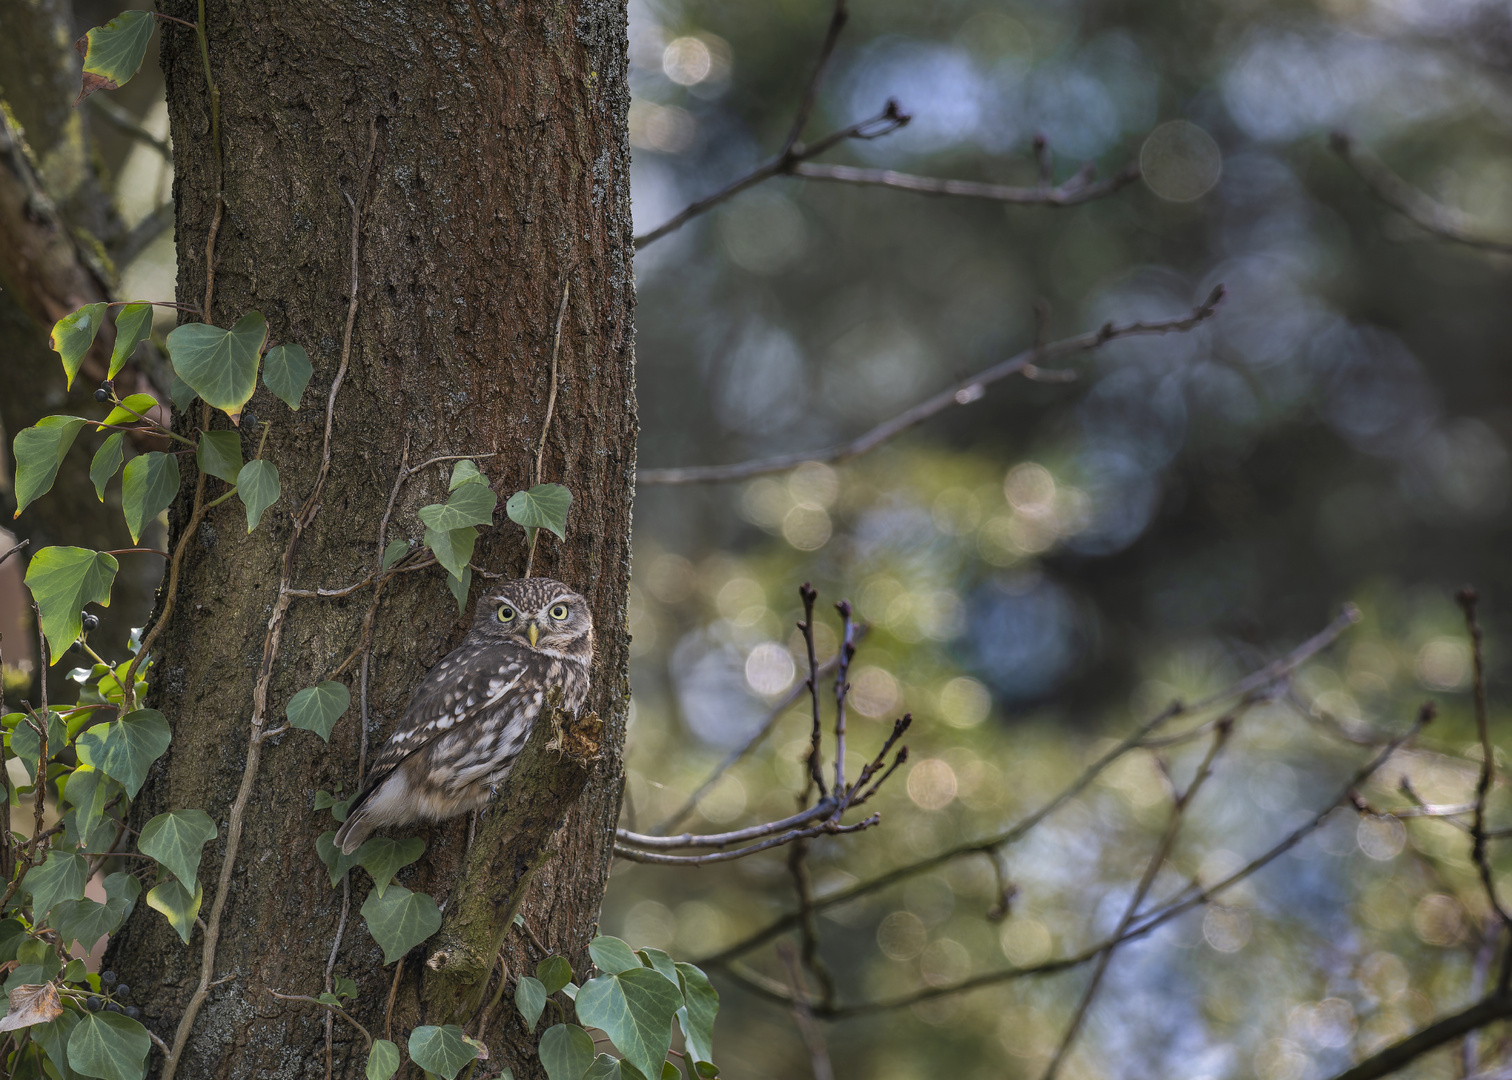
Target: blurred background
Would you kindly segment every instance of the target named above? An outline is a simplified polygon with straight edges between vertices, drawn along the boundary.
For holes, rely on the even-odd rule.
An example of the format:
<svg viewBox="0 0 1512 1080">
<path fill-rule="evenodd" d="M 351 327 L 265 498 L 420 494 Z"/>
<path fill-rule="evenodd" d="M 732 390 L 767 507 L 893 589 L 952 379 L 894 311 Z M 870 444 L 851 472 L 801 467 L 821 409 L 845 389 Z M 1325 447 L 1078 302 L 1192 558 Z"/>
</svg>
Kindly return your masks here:
<svg viewBox="0 0 1512 1080">
<path fill-rule="evenodd" d="M 1034 343 L 1036 302 L 1046 303 L 1051 340 L 1117 321 L 1184 315 L 1221 281 L 1229 292 L 1217 315 L 1189 333 L 1116 341 L 1073 361 L 1074 384 L 1009 380 L 863 457 L 735 483 L 643 488 L 637 497 L 631 603 L 634 693 L 624 825 L 646 832 L 663 824 L 804 676 L 797 585 L 820 589 L 820 659 L 835 652 L 841 596 L 868 627 L 852 672 L 851 775 L 905 710 L 915 716 L 909 764 L 877 796 L 878 829 L 814 842 L 807 861 L 820 897 L 1004 830 L 1055 795 L 1126 733 L 1175 699 L 1195 700 L 1292 649 L 1354 602 L 1362 621 L 1239 720 L 1150 895 L 1158 901 L 1230 873 L 1329 806 L 1348 776 L 1431 697 L 1441 719 L 1362 793 L 1375 808 L 1407 806 L 1400 779 L 1431 804 L 1469 802 L 1481 761 L 1470 705 L 1471 652 L 1454 592 L 1472 582 L 1483 597 L 1494 733 L 1502 731 L 1507 630 L 1512 255 L 1437 238 L 1381 203 L 1327 141 L 1343 131 L 1486 239 L 1512 245 L 1512 7 L 1492 0 L 855 0 L 806 134 L 811 138 L 875 114 L 894 97 L 913 121 L 887 138 L 842 144 L 822 161 L 1033 187 L 1036 135 L 1045 137 L 1058 184 L 1092 161 L 1102 177 L 1137 162 L 1144 178 L 1087 204 L 1059 210 L 776 177 L 636 253 L 642 467 L 721 464 L 831 445 Z M 1471 864 L 1463 818 L 1399 820 L 1344 808 L 1260 874 L 1116 953 L 1062 1077 L 1322 1079 L 1480 995 L 1490 959 L 1488 906 Z M 820 953 L 845 1005 L 895 998 L 1077 953 L 1114 930 L 1205 741 L 1127 755 L 1000 858 L 968 854 L 819 914 Z M 632 192 L 638 234 L 756 167 L 782 146 L 830 16 L 829 3 L 630 0 Z M 1056 975 L 1006 980 L 820 1026 L 839 1078 L 1041 1077 L 1087 980 L 1087 965 Z M 786 851 L 704 868 L 617 865 L 601 929 L 697 963 L 794 909 Z M 786 977 L 769 944 L 711 971 L 723 996 L 716 1055 L 731 1080 L 811 1075 L 810 1054 L 788 1010 L 752 989 Z M 808 713 L 796 706 L 706 793 L 682 827 L 713 832 L 790 814 L 802 783 Z M 88 117 L 122 232 L 149 220 L 171 194 L 170 161 L 96 109 Z M 157 233 L 121 270 L 121 297 L 172 294 L 172 233 Z M 1459 1077 L 1505 1061 L 1494 1032 L 1421 1058 L 1404 1076 Z M 160 76 L 145 74 L 105 103 L 158 139 L 167 137 Z M 75 33 L 115 13 L 80 0 Z M 1493 846 L 1496 880 L 1512 897 L 1512 862 Z M 1512 825 L 1499 783 L 1490 820 Z M 999 868 L 1015 891 L 1002 915 Z"/>
</svg>

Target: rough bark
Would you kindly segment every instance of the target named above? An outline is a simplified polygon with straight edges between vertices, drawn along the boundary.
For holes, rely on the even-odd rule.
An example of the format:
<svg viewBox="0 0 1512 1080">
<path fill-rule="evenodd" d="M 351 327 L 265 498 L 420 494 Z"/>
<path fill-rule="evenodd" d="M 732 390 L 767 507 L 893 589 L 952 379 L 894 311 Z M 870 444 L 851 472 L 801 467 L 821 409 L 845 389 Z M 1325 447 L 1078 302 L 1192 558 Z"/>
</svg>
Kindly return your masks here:
<svg viewBox="0 0 1512 1080">
<path fill-rule="evenodd" d="M 375 564 L 378 531 L 406 446 L 411 466 L 439 455 L 476 455 L 502 497 L 529 485 L 550 391 L 552 333 L 564 284 L 572 283 L 543 475 L 575 493 L 566 542 L 542 535 L 533 568 L 582 590 L 592 603 L 598 642 L 589 707 L 605 720 L 601 751 L 521 909 L 535 937 L 583 965 L 602 899 L 622 781 L 621 749 L 628 697 L 625 619 L 635 435 L 624 6 L 619 2 L 440 4 L 419 0 L 364 6 L 224 0 L 207 4 L 211 59 L 221 96 L 226 208 L 216 244 L 213 321 L 224 326 L 253 308 L 267 315 L 272 341 L 304 344 L 317 371 L 295 415 L 260 390 L 249 409 L 272 423 L 266 454 L 281 470 L 283 497 L 250 537 L 235 499 L 212 509 L 187 549 L 175 612 L 158 647 L 150 701 L 174 723 L 174 742 L 132 810 L 137 824 L 169 807 L 205 807 L 222 828 L 200 869 L 208 912 L 225 852 L 228 808 L 247 764 L 254 683 L 293 516 L 316 482 L 326 404 L 338 366 L 349 298 L 352 199 L 363 206 L 356 319 L 349 370 L 335 400 L 331 474 L 293 561 L 295 588 L 346 586 Z M 326 746 L 308 731 L 290 731 L 264 744 L 213 968 L 223 978 L 199 1014 L 178 1076 L 325 1076 L 325 1016 L 267 993 L 318 994 L 344 903 L 314 851 L 331 818 L 310 808 L 315 790 L 356 785 L 362 708 L 357 664 L 345 673 L 354 701 Z M 423 674 L 461 639 L 472 612 L 460 617 L 439 568 L 400 576 L 385 589 L 375 625 L 368 692 L 370 747 L 385 735 Z M 205 241 L 216 207 L 204 74 L 192 32 L 167 26 L 162 45 L 177 166 L 179 297 L 199 303 L 206 279 Z M 109 963 L 142 992 L 145 1021 L 168 1043 L 200 977 L 202 931 L 185 947 L 158 914 L 142 907 L 117 937 Z M 270 728 L 293 693 L 326 678 L 358 644 L 371 591 L 336 600 L 293 599 L 270 687 Z M 393 976 L 357 913 L 371 883 L 357 869 L 335 972 L 358 981 L 357 1018 L 379 1035 Z M 400 882 L 447 900 L 462 870 L 467 821 L 414 830 L 429 846 Z M 417 507 L 445 499 L 448 464 L 420 471 L 401 490 L 387 535 L 420 539 Z M 514 577 L 526 564 L 523 532 L 504 519 L 502 498 L 495 528 L 481 536 L 473 563 Z M 391 1025 L 395 1039 L 428 1017 L 419 995 L 427 945 L 405 960 Z M 490 1067 L 541 1075 L 521 1025 L 493 1023 Z M 335 1024 L 334 1076 L 360 1076 L 366 1049 L 343 1023 Z M 188 518 L 195 474 L 186 467 L 170 543 L 176 543 Z M 511 972 L 540 958 L 516 933 L 504 945 Z M 511 783 L 499 795 L 509 805 L 537 794 Z M 193 6 L 178 2 L 167 13 L 193 19 Z"/>
</svg>

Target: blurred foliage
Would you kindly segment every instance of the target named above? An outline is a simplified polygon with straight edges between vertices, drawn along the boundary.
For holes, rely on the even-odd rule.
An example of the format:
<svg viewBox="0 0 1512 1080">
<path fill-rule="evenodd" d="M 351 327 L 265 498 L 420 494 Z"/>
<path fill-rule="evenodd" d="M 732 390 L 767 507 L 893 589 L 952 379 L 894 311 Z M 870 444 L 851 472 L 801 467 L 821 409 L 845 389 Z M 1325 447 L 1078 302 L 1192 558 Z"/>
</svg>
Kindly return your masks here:
<svg viewBox="0 0 1512 1080">
<path fill-rule="evenodd" d="M 1504 731 L 1509 461 L 1507 258 L 1437 241 L 1380 204 L 1326 145 L 1331 129 L 1349 131 L 1417 187 L 1511 239 L 1510 16 L 1492 0 L 958 0 L 929 4 L 857 0 L 806 134 L 811 138 L 900 102 L 915 119 L 889 138 L 839 147 L 823 159 L 944 177 L 1034 185 L 1033 136 L 1047 136 L 1058 183 L 1092 160 L 1102 176 L 1138 160 L 1146 179 L 1106 199 L 1058 211 L 776 178 L 637 253 L 641 459 L 648 466 L 725 462 L 828 445 L 1033 342 L 1035 301 L 1048 301 L 1052 338 L 1117 319 L 1177 316 L 1223 281 L 1230 295 L 1217 317 L 1187 335 L 1119 341 L 1081 358 L 1074 385 L 1010 381 L 860 460 L 721 486 L 642 489 L 638 497 L 631 603 L 634 695 L 625 825 L 647 832 L 665 820 L 800 676 L 798 582 L 813 580 L 824 603 L 848 596 L 870 628 L 853 670 L 853 748 L 877 746 L 899 712 L 914 712 L 910 765 L 877 799 L 881 828 L 813 843 L 810 860 L 819 896 L 1008 826 L 1052 797 L 1129 729 L 1176 698 L 1194 700 L 1287 651 L 1353 600 L 1363 621 L 1275 696 L 1245 713 L 1152 892 L 1156 903 L 1234 870 L 1328 804 L 1378 733 L 1403 731 L 1425 695 L 1440 703 L 1441 719 L 1362 793 L 1375 808 L 1407 806 L 1399 781 L 1433 804 L 1468 802 L 1479 765 L 1469 704 L 1470 654 L 1453 591 L 1472 580 L 1486 599 L 1494 735 Z M 1442 820 L 1381 818 L 1341 809 L 1296 849 L 1229 894 L 1119 951 L 1063 1076 L 1323 1078 L 1472 998 L 1488 920 L 1463 828 Z M 1169 815 L 1171 783 L 1186 785 L 1204 744 L 1128 756 L 1003 857 L 1016 892 L 1007 919 L 987 919 L 1000 894 L 991 859 L 967 857 L 821 914 L 822 953 L 846 1002 L 876 1000 L 1079 951 L 1114 927 Z M 633 194 L 638 233 L 741 175 L 781 147 L 829 16 L 829 4 L 631 0 Z M 991 986 L 825 1026 L 841 1077 L 1039 1076 L 1084 985 L 1085 970 Z M 784 851 L 701 870 L 619 864 L 601 930 L 696 961 L 764 926 L 795 903 Z M 797 707 L 702 802 L 686 828 L 723 830 L 792 813 L 809 724 Z M 788 1012 L 716 973 L 723 1074 L 735 1079 L 807 1075 L 807 1053 Z M 170 195 L 171 171 L 154 151 L 96 124 L 128 226 Z M 125 271 L 126 293 L 167 296 L 174 274 L 166 234 Z M 146 87 L 151 64 L 123 103 L 160 137 L 167 117 Z M 1404 1076 L 1457 1076 L 1458 1046 L 1425 1057 Z M 742 968 L 781 983 L 783 969 L 765 948 Z M 1512 891 L 1512 863 L 1493 845 L 1498 881 Z M 834 618 L 819 633 L 821 655 L 835 650 Z M 1490 820 L 1512 821 L 1499 787 Z"/>
</svg>

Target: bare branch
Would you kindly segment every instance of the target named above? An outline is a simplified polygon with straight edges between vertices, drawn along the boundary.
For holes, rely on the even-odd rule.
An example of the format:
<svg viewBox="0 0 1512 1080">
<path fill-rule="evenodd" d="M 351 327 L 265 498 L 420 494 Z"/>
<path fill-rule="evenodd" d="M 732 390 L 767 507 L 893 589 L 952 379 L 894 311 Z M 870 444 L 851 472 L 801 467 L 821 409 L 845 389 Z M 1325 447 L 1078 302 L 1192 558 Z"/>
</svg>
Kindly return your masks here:
<svg viewBox="0 0 1512 1080">
<path fill-rule="evenodd" d="M 1344 133 L 1336 132 L 1330 138 L 1330 146 L 1353 170 L 1377 198 L 1425 230 L 1439 237 L 1479 249 L 1506 254 L 1512 252 L 1512 243 L 1484 236 L 1463 212 L 1435 201 L 1393 172 L 1379 157 Z"/>
<path fill-rule="evenodd" d="M 850 901 L 968 855 L 991 854 L 1023 838 L 1038 824 L 1090 786 L 1103 771 L 1126 754 L 1142 745 L 1144 740 L 1174 718 L 1201 713 L 1221 704 L 1257 695 L 1288 676 L 1308 660 L 1325 649 L 1360 618 L 1358 610 L 1350 604 L 1328 627 L 1283 657 L 1226 688 L 1189 706 L 1176 702 L 1144 723 L 1127 737 L 1091 764 L 1079 778 L 1049 801 L 1005 831 L 988 838 L 954 847 L 815 900 L 815 908 L 820 910 Z M 698 960 L 699 966 L 723 966 L 736 957 L 768 941 L 796 925 L 797 914 L 789 913 L 749 936 L 711 956 Z"/>
<path fill-rule="evenodd" d="M 839 835 L 861 831 L 880 823 L 880 814 L 875 814 L 851 825 L 840 825 L 829 819 L 816 826 L 784 833 L 762 842 L 732 851 L 722 851 L 696 856 L 667 855 L 639 850 L 615 843 L 614 854 L 630 861 L 663 865 L 702 865 L 731 861 L 800 840 L 821 835 Z"/>
<path fill-rule="evenodd" d="M 1188 331 L 1212 316 L 1224 296 L 1224 287 L 1219 285 L 1200 306 L 1180 318 L 1151 322 L 1109 323 L 1095 331 L 1025 350 L 1017 355 L 956 384 L 876 426 L 851 441 L 816 450 L 730 465 L 637 470 L 637 486 L 724 482 L 791 470 L 808 462 L 834 463 L 863 454 L 927 419 L 952 407 L 970 404 L 984 396 L 986 386 L 1049 360 L 1057 360 L 1091 350 L 1118 338 Z"/>
<path fill-rule="evenodd" d="M 1045 1080 L 1054 1080 L 1065 1058 L 1070 1052 L 1120 940 L 1134 921 L 1160 870 L 1166 863 L 1181 827 L 1186 809 L 1211 774 L 1215 761 L 1226 745 L 1233 729 L 1234 716 L 1230 714 L 1218 725 L 1210 747 L 1186 790 L 1175 798 L 1166 828 L 1112 936 L 1116 943 L 1099 954 L 1092 973 L 1058 1047 L 1043 1075 Z"/>
<path fill-rule="evenodd" d="M 1139 166 L 1132 162 L 1111 177 L 1095 181 L 1080 172 L 1056 187 L 1020 187 L 961 180 L 926 177 L 886 170 L 827 164 L 799 163 L 790 170 L 791 175 L 806 179 L 855 185 L 884 187 L 921 194 L 973 198 L 1011 204 L 1060 208 L 1074 206 L 1111 195 L 1139 178 Z"/>
<path fill-rule="evenodd" d="M 784 159 L 797 146 L 813 110 L 830 61 L 849 16 L 846 7 L 846 0 L 835 0 L 834 7 L 816 63 L 780 154 Z"/>
<path fill-rule="evenodd" d="M 0 554 L 0 566 L 13 555 L 30 545 L 30 539 L 22 539 L 2 554 Z"/>
<path fill-rule="evenodd" d="M 1383 1049 L 1371 1057 L 1336 1076 L 1333 1080 L 1375 1080 L 1398 1071 L 1425 1054 L 1447 1043 L 1496 1021 L 1512 1016 L 1512 996 L 1499 993 L 1486 998 L 1464 1010 L 1436 1022 L 1416 1033 Z"/>
<path fill-rule="evenodd" d="M 173 164 L 173 152 L 169 143 L 148 131 L 132 113 L 105 95 L 91 95 L 87 100 L 97 113 L 117 129 L 154 150 L 169 164 Z"/>
<path fill-rule="evenodd" d="M 791 945 L 784 942 L 778 951 L 787 973 L 792 997 L 792 1010 L 796 1024 L 809 1052 L 814 1080 L 833 1080 L 834 1075 L 832 1066 L 822 1034 L 815 1024 L 807 990 L 796 952 Z"/>
<path fill-rule="evenodd" d="M 635 833 L 625 829 L 616 829 L 616 838 L 628 844 L 654 850 L 673 850 L 681 848 L 719 848 L 744 843 L 801 826 L 831 815 L 838 803 L 826 797 L 816 805 L 788 818 L 721 834 L 698 834 L 686 833 L 676 836 L 664 836 Z"/>
</svg>

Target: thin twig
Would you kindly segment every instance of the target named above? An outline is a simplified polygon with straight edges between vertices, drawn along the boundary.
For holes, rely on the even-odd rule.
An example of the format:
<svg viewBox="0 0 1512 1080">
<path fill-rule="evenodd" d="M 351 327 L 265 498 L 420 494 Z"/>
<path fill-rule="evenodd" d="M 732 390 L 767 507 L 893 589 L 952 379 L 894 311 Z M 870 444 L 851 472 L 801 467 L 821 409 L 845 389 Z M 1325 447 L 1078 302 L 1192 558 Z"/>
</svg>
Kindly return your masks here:
<svg viewBox="0 0 1512 1080">
<path fill-rule="evenodd" d="M 836 995 L 834 980 L 819 953 L 819 934 L 816 914 L 813 907 L 812 879 L 807 863 L 809 840 L 803 839 L 793 844 L 789 852 L 788 869 L 793 880 L 798 903 L 802 966 L 813 974 L 820 987 L 820 1002 L 826 1006 L 833 1006 Z M 802 1002 L 795 995 L 795 1007 L 800 1004 L 807 1013 L 808 1003 L 805 989 Z M 796 992 L 803 989 L 800 973 L 795 972 L 794 988 Z M 791 950 L 791 946 L 786 941 L 779 943 L 779 954 Z"/>
<path fill-rule="evenodd" d="M 543 460 L 558 390 L 558 361 L 562 327 L 567 309 L 570 290 L 570 277 L 564 286 L 555 326 L 551 363 L 550 387 L 547 407 L 535 462 L 535 485 L 539 486 L 542 481 Z M 536 544 L 541 531 L 537 528 L 531 531 L 526 564 L 523 577 L 530 578 Z"/>
<path fill-rule="evenodd" d="M 970 404 L 984 396 L 985 387 L 1047 360 L 1057 360 L 1099 347 L 1110 341 L 1126 337 L 1188 331 L 1213 315 L 1225 292 L 1219 284 L 1203 303 L 1181 318 L 1151 322 L 1109 323 L 1097 330 L 1049 344 L 1038 345 L 962 381 L 883 422 L 853 440 L 824 448 L 736 464 L 637 470 L 637 486 L 723 482 L 788 471 L 808 462 L 832 463 L 861 455 L 929 418 L 952 407 Z"/>
<path fill-rule="evenodd" d="M 1391 1045 L 1336 1076 L 1333 1080 L 1376 1080 L 1396 1072 L 1434 1049 L 1496 1021 L 1512 1016 L 1512 995 L 1498 993 L 1482 1000 L 1462 1011 L 1440 1020 L 1404 1039 Z"/>
<path fill-rule="evenodd" d="M 1351 604 L 1327 627 L 1283 657 L 1190 706 L 1176 702 L 1137 727 L 1131 734 L 1097 759 L 1069 786 L 1007 830 L 986 839 L 962 844 L 815 900 L 818 910 L 842 904 L 963 857 L 993 853 L 1020 840 L 1036 826 L 1091 785 L 1113 763 L 1140 746 L 1145 739 L 1174 718 L 1203 713 L 1215 706 L 1261 693 L 1290 674 L 1327 647 L 1360 618 L 1359 611 Z M 698 960 L 699 966 L 720 966 L 795 926 L 796 914 L 790 913 L 716 954 Z"/>
<path fill-rule="evenodd" d="M 831 16 L 819 54 L 780 154 L 784 158 L 796 148 L 817 101 L 819 91 L 841 34 L 848 20 L 846 0 L 835 0 Z"/>
<path fill-rule="evenodd" d="M 787 818 L 724 833 L 714 834 L 698 834 L 686 833 L 675 836 L 641 834 L 624 829 L 616 829 L 616 839 L 635 846 L 655 850 L 674 850 L 682 848 L 721 848 L 747 842 L 808 824 L 831 815 L 837 803 L 827 797 L 817 804 Z"/>
<path fill-rule="evenodd" d="M 397 962 L 388 997 L 385 1013 L 385 1039 L 392 1041 L 392 1026 L 393 1012 L 399 983 L 404 966 L 404 958 L 400 957 Z"/>
<path fill-rule="evenodd" d="M 1393 172 L 1380 158 L 1345 134 L 1336 131 L 1330 138 L 1330 146 L 1353 170 L 1377 198 L 1432 234 L 1467 246 L 1504 254 L 1512 253 L 1512 243 L 1487 237 L 1460 211 L 1437 202 Z"/>
<path fill-rule="evenodd" d="M 843 632 L 839 650 L 834 689 L 836 700 L 834 790 L 837 797 L 847 790 L 845 780 L 846 731 L 846 707 L 850 685 L 848 680 L 849 666 L 855 654 L 854 625 L 851 618 L 852 610 L 848 601 L 842 600 L 835 605 L 841 616 Z M 848 799 L 841 799 L 842 809 Z"/>
<path fill-rule="evenodd" d="M 613 850 L 615 855 L 633 862 L 678 866 L 693 866 L 732 861 L 803 839 L 821 835 L 842 835 L 865 830 L 880 822 L 880 815 L 875 814 L 851 825 L 838 825 L 830 819 L 817 826 L 787 832 L 764 841 L 731 851 L 719 851 L 697 856 L 668 855 L 640 850 L 615 843 Z"/>
<path fill-rule="evenodd" d="M 1011 204 L 1060 208 L 1075 206 L 1111 195 L 1139 178 L 1139 165 L 1131 163 L 1112 176 L 1101 180 L 1092 180 L 1079 173 L 1057 187 L 1023 187 L 919 176 L 890 170 L 862 168 L 843 165 L 803 163 L 793 167 L 790 174 L 804 179 L 889 188 L 921 194 L 972 198 Z"/>
<path fill-rule="evenodd" d="M 801 801 L 806 802 L 811 789 L 816 790 L 821 801 L 826 797 L 827 793 L 822 767 L 822 720 L 818 686 L 820 671 L 816 658 L 814 638 L 814 607 L 818 592 L 806 581 L 799 590 L 805 616 L 798 625 L 805 643 L 809 673 L 805 684 L 811 700 L 812 722 L 810 748 L 807 760 L 808 774 Z M 833 667 L 838 669 L 844 655 L 838 651 L 833 659 Z"/>
<path fill-rule="evenodd" d="M 94 94 L 87 99 L 90 105 L 110 124 L 137 141 L 142 143 L 155 151 L 169 164 L 173 164 L 173 153 L 169 143 L 148 131 L 129 111 L 112 100 L 106 95 Z"/>
<path fill-rule="evenodd" d="M 778 948 L 778 953 L 788 976 L 791 995 L 791 1007 L 796 1025 L 809 1053 L 814 1080 L 833 1080 L 833 1069 L 824 1039 L 815 1022 L 802 972 L 799 966 L 796 951 L 788 942 L 781 942 Z"/>
<path fill-rule="evenodd" d="M 1138 883 L 1112 936 L 1120 939 L 1134 921 L 1159 872 L 1167 861 L 1183 822 L 1186 809 L 1211 774 L 1215 761 L 1226 745 L 1233 729 L 1233 717 L 1228 717 L 1219 725 L 1207 752 L 1187 789 L 1175 798 L 1166 828 Z M 1056 1050 L 1043 1075 L 1043 1080 L 1055 1080 L 1062 1064 L 1072 1048 L 1117 947 L 1113 945 L 1098 956 L 1093 971 Z"/>
<path fill-rule="evenodd" d="M 340 1016 L 354 1027 L 363 1036 L 370 1047 L 374 1040 L 368 1030 L 340 1006 L 321 1001 L 316 998 L 303 995 L 288 995 L 279 993 L 270 989 L 268 994 L 280 1000 L 301 1002 L 315 1005 Z"/>
<path fill-rule="evenodd" d="M 38 630 L 40 673 L 38 681 L 41 707 L 40 722 L 36 727 L 40 743 L 39 755 L 32 794 L 34 806 L 34 829 L 26 850 L 32 855 L 28 862 L 35 864 L 37 856 L 36 846 L 44 839 L 43 824 L 45 809 L 46 770 L 49 753 L 48 737 L 50 725 L 50 715 L 47 696 L 47 674 L 49 666 L 48 644 L 43 630 L 39 606 L 34 602 L 32 606 Z"/>
<path fill-rule="evenodd" d="M 2 554 L 0 554 L 0 566 L 13 555 L 30 545 L 30 539 L 22 539 Z"/>
</svg>

